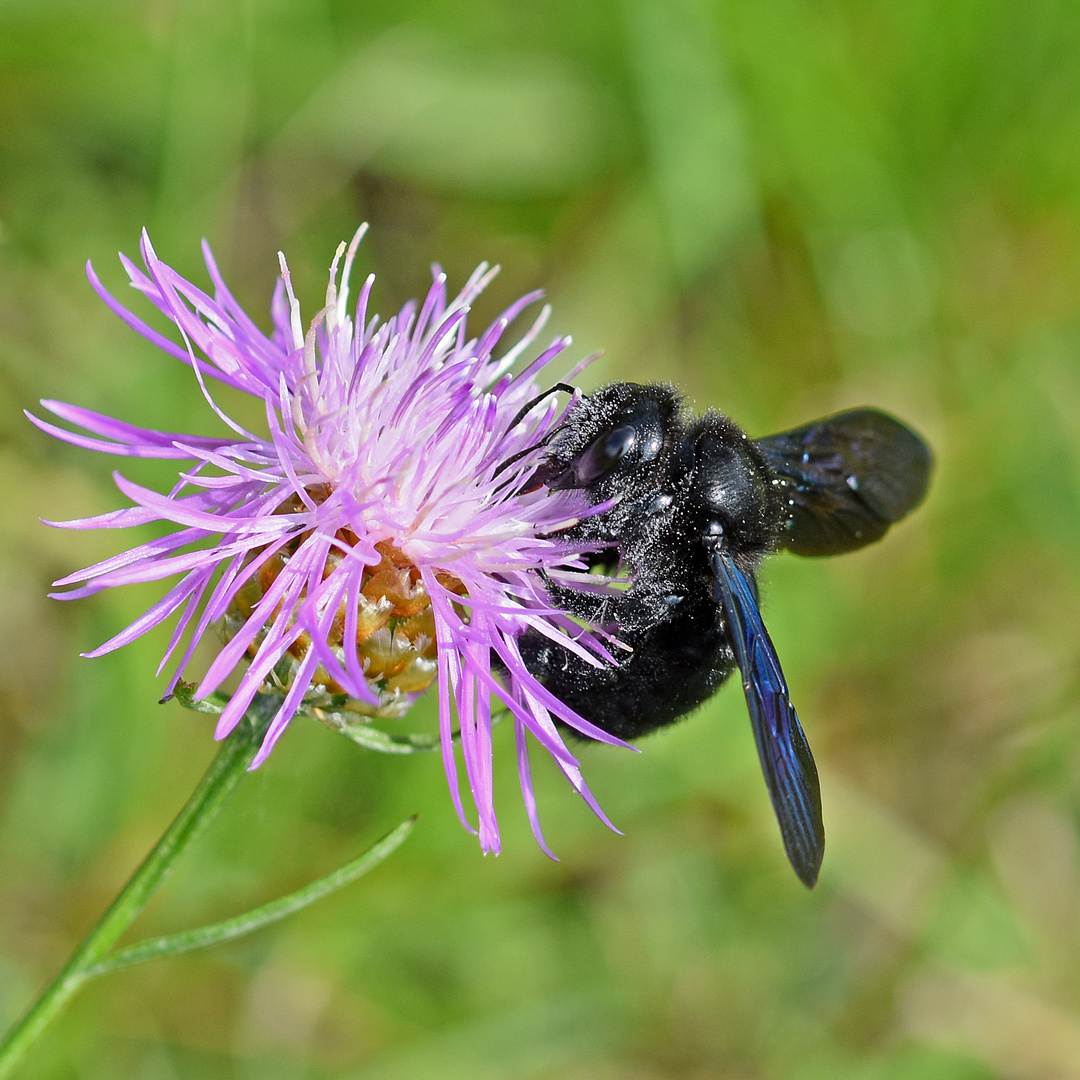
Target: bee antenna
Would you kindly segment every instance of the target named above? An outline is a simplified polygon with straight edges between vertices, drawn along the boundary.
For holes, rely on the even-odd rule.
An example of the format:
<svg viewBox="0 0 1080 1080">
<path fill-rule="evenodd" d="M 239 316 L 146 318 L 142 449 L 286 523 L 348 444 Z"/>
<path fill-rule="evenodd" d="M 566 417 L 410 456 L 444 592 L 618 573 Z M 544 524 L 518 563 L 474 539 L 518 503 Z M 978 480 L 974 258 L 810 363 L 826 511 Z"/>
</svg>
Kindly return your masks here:
<svg viewBox="0 0 1080 1080">
<path fill-rule="evenodd" d="M 534 398 L 523 407 L 508 426 L 507 431 L 511 430 L 518 425 L 531 410 L 548 397 L 557 392 L 564 392 L 572 396 L 577 392 L 576 388 L 560 381 Z M 539 442 L 513 455 L 499 464 L 492 474 L 493 479 L 511 465 L 525 456 L 546 444 L 550 438 L 550 434 Z"/>
<path fill-rule="evenodd" d="M 572 396 L 577 392 L 576 388 L 565 383 L 560 382 L 555 384 L 534 398 L 522 407 L 513 420 L 508 426 L 507 431 L 511 430 L 518 425 L 531 410 L 548 397 L 557 392 L 564 392 Z"/>
<path fill-rule="evenodd" d="M 529 454 L 542 447 L 548 443 L 549 435 L 542 440 L 526 448 L 511 456 L 499 464 L 492 473 L 492 480 L 510 466 Z"/>
</svg>

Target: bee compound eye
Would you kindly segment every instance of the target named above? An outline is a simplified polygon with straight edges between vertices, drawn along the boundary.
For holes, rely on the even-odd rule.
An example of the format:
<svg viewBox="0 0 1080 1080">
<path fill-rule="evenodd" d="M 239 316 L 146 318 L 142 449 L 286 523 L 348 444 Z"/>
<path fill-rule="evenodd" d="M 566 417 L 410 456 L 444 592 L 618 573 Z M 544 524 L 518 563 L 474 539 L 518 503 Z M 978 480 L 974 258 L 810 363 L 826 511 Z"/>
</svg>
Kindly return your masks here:
<svg viewBox="0 0 1080 1080">
<path fill-rule="evenodd" d="M 573 467 L 574 476 L 579 485 L 585 486 L 594 482 L 606 473 L 632 449 L 637 439 L 637 429 L 632 425 L 625 425 L 614 429 L 594 440 L 578 458 Z"/>
</svg>

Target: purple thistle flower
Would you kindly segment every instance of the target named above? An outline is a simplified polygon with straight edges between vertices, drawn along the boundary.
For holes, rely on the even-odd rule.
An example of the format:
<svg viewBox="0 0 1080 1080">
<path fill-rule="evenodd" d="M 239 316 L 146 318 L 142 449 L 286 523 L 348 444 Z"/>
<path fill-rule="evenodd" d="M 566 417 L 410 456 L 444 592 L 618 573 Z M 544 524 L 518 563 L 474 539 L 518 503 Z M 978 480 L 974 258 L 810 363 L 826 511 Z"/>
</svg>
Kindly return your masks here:
<svg viewBox="0 0 1080 1080">
<path fill-rule="evenodd" d="M 213 438 L 147 430 L 62 402 L 42 401 L 44 408 L 86 435 L 29 416 L 43 430 L 74 445 L 122 456 L 168 458 L 187 462 L 169 494 L 156 493 L 115 474 L 116 485 L 136 506 L 89 518 L 51 524 L 69 528 L 124 528 L 156 521 L 170 522 L 173 531 L 57 581 L 67 600 L 121 585 L 180 576 L 153 607 L 87 657 L 121 647 L 179 613 L 161 668 L 179 653 L 166 693 L 172 692 L 206 631 L 219 626 L 227 641 L 197 686 L 196 699 L 212 694 L 239 665 L 247 665 L 216 726 L 219 740 L 235 728 L 259 690 L 274 689 L 283 698 L 252 767 L 263 762 L 297 710 L 342 699 L 357 717 L 400 716 L 437 675 L 441 747 L 452 798 L 461 820 L 470 830 L 459 788 L 453 724 L 455 714 L 483 851 L 500 850 L 492 786 L 492 695 L 502 702 L 514 724 L 521 787 L 530 823 L 543 850 L 528 759 L 528 734 L 539 742 L 598 816 L 608 824 L 555 724 L 556 719 L 592 738 L 625 746 L 574 713 L 530 676 L 515 641 L 529 627 L 596 665 L 612 661 L 597 635 L 565 616 L 546 595 L 543 571 L 566 582 L 587 568 L 560 532 L 590 511 L 581 493 L 528 489 L 546 437 L 566 415 L 551 397 L 538 403 L 538 373 L 568 346 L 569 338 L 556 339 L 516 376 L 509 370 L 532 345 L 547 319 L 546 306 L 525 336 L 496 359 L 492 353 L 510 322 L 542 294 L 533 293 L 516 302 L 477 339 L 466 336 L 468 306 L 497 272 L 482 264 L 452 300 L 439 270 L 419 312 L 412 302 L 383 324 L 367 311 L 373 275 L 363 284 L 353 317 L 347 312 L 348 278 L 363 228 L 334 257 L 324 305 L 305 332 L 283 255 L 272 305 L 273 333 L 262 334 L 225 287 L 207 245 L 203 251 L 215 294 L 207 295 L 158 259 L 145 232 L 140 243 L 145 272 L 121 255 L 132 285 L 178 327 L 182 346 L 160 335 L 108 294 L 88 264 L 89 280 L 107 305 L 137 332 L 193 369 L 203 394 L 231 434 Z M 211 396 L 209 378 L 263 399 L 268 434 L 251 434 L 226 416 Z"/>
</svg>

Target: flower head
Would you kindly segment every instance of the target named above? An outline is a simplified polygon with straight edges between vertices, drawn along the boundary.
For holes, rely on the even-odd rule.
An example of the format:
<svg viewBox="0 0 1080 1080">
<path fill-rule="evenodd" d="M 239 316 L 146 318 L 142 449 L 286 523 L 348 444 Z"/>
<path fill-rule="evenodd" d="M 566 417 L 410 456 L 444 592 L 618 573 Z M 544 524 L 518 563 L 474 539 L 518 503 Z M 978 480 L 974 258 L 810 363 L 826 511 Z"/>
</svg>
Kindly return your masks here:
<svg viewBox="0 0 1080 1080">
<path fill-rule="evenodd" d="M 559 534 L 589 510 L 580 492 L 552 492 L 528 482 L 543 456 L 543 441 L 564 416 L 555 398 L 543 395 L 537 376 L 570 342 L 557 338 L 516 375 L 511 370 L 532 347 L 546 320 L 546 307 L 524 337 L 495 357 L 506 328 L 540 293 L 521 298 L 477 338 L 465 329 L 469 306 L 495 273 L 482 264 L 453 299 L 439 270 L 421 307 L 410 303 L 385 323 L 367 313 L 373 277 L 366 280 L 350 315 L 347 281 L 363 228 L 334 257 L 324 306 L 305 330 L 284 259 L 272 304 L 273 333 L 262 333 L 227 291 L 208 248 L 203 249 L 214 293 L 204 293 L 158 259 L 145 232 L 140 245 L 145 271 L 121 256 L 132 285 L 176 325 L 182 345 L 160 335 L 109 294 L 88 265 L 89 280 L 108 306 L 146 339 L 191 368 L 208 403 L 230 432 L 218 438 L 146 430 L 75 406 L 45 400 L 44 408 L 85 434 L 30 417 L 41 429 L 78 446 L 123 456 L 166 458 L 184 462 L 173 490 L 163 495 L 115 475 L 116 484 L 134 507 L 58 524 L 68 528 L 121 528 L 166 521 L 173 531 L 60 580 L 60 598 L 83 597 L 118 585 L 179 577 L 155 605 L 88 657 L 125 645 L 173 615 L 177 621 L 161 667 L 177 657 L 167 692 L 174 690 L 200 639 L 217 627 L 227 641 L 198 684 L 195 697 L 211 695 L 238 667 L 243 673 L 217 724 L 218 739 L 230 733 L 261 689 L 276 689 L 282 701 L 254 764 L 261 764 L 299 708 L 344 698 L 358 715 L 401 716 L 419 692 L 437 677 L 442 754 L 455 807 L 469 828 L 458 785 L 454 720 L 484 851 L 500 849 L 492 789 L 492 697 L 502 702 L 515 728 L 521 786 L 532 828 L 544 851 L 530 779 L 527 738 L 530 734 L 550 753 L 572 785 L 602 817 L 554 721 L 606 742 L 618 742 L 565 707 L 528 673 L 516 640 L 529 627 L 596 665 L 611 661 L 600 640 L 552 604 L 544 578 L 573 576 L 576 550 Z M 266 434 L 246 432 L 214 403 L 210 379 L 263 399 Z"/>
</svg>

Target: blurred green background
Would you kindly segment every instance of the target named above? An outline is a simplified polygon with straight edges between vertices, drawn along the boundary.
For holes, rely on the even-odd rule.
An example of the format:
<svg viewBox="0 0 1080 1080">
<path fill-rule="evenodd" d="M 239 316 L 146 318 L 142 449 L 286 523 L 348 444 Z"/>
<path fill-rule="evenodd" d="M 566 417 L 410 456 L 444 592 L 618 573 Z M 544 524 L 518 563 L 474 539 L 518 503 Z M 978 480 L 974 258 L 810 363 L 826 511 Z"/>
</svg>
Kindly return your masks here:
<svg viewBox="0 0 1080 1080">
<path fill-rule="evenodd" d="M 820 765 L 829 846 L 819 888 L 808 894 L 785 864 L 737 686 L 633 754 L 586 747 L 585 774 L 624 836 L 609 834 L 537 755 L 540 810 L 559 865 L 536 850 L 519 801 L 510 728 L 495 732 L 503 856 L 484 859 L 454 817 L 437 755 L 377 758 L 309 722 L 298 721 L 137 924 L 138 937 L 220 918 L 296 887 L 343 862 L 416 809 L 421 825 L 402 850 L 368 878 L 284 924 L 222 949 L 130 970 L 88 988 L 28 1061 L 27 1078 L 526 1078 L 570 1080 L 1042 1080 L 1080 1076 L 1080 362 L 1080 7 L 1068 0 L 572 0 L 520 4 L 494 0 L 150 0 L 0 0 L 0 342 L 3 514 L 0 518 L 0 1020 L 12 1020 L 60 964 L 182 802 L 213 753 L 208 719 L 157 703 L 164 632 L 101 660 L 78 659 L 145 609 L 154 592 L 135 590 L 63 606 L 44 597 L 50 581 L 132 542 L 121 534 L 52 532 L 38 523 L 122 506 L 109 475 L 118 462 L 49 441 L 19 411 L 51 396 L 161 429 L 217 432 L 190 373 L 127 330 L 93 295 L 82 273 L 87 257 L 114 291 L 124 289 L 116 250 L 132 253 L 146 224 L 163 259 L 204 284 L 197 242 L 207 236 L 234 291 L 263 327 L 281 247 L 309 316 L 321 302 L 332 248 L 365 218 L 373 224 L 359 261 L 377 272 L 376 308 L 385 314 L 426 289 L 433 259 L 459 284 L 482 258 L 505 268 L 476 309 L 481 323 L 530 287 L 545 287 L 577 356 L 605 348 L 588 381 L 668 379 L 762 435 L 844 406 L 875 403 L 910 420 L 933 443 L 939 463 L 928 503 L 877 547 L 832 562 L 776 557 L 762 575 L 766 616 Z M 119 463 L 142 483 L 170 483 L 155 463 Z"/>
</svg>

